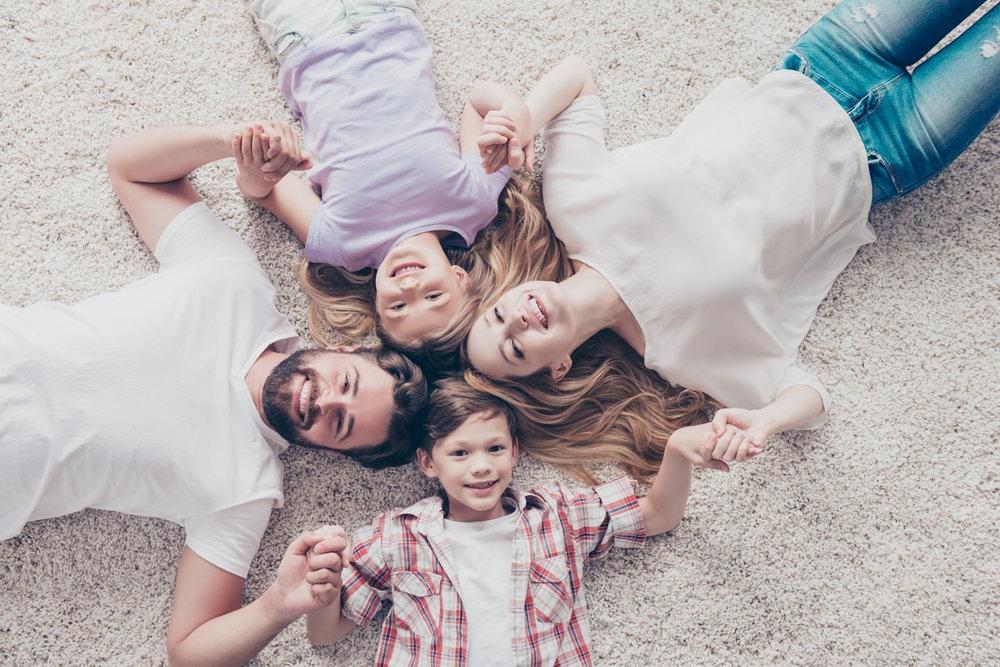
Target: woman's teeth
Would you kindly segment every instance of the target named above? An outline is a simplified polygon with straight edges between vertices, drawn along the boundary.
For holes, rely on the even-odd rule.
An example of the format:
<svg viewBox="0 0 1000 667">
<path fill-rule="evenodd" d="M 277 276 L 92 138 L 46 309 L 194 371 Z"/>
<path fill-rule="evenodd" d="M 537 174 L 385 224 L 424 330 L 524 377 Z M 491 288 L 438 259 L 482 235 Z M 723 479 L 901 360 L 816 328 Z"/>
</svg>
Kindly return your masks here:
<svg viewBox="0 0 1000 667">
<path fill-rule="evenodd" d="M 545 315 L 542 311 L 534 297 L 528 299 L 528 306 L 543 328 L 547 328 L 548 323 Z"/>
</svg>

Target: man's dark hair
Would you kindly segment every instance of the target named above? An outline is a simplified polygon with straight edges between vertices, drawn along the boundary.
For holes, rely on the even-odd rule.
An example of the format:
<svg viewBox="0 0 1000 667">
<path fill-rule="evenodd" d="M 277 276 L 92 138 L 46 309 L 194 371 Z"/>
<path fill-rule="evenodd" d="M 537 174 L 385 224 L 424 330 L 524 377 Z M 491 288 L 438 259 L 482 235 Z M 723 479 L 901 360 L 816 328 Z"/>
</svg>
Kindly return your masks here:
<svg viewBox="0 0 1000 667">
<path fill-rule="evenodd" d="M 438 380 L 427 404 L 425 422 L 425 434 L 420 446 L 429 456 L 436 443 L 455 431 L 469 418 L 478 415 L 489 419 L 499 415 L 505 416 L 512 443 L 516 441 L 516 415 L 510 405 L 501 399 L 472 387 L 460 379 L 450 377 Z"/>
<path fill-rule="evenodd" d="M 345 450 L 340 452 L 366 467 L 377 469 L 402 465 L 411 461 L 417 445 L 421 426 L 420 421 L 428 396 L 428 386 L 420 367 L 403 355 L 387 349 L 359 348 L 354 353 L 367 357 L 394 378 L 393 398 L 394 407 L 389 426 L 387 438 L 381 444 L 370 447 Z"/>
</svg>

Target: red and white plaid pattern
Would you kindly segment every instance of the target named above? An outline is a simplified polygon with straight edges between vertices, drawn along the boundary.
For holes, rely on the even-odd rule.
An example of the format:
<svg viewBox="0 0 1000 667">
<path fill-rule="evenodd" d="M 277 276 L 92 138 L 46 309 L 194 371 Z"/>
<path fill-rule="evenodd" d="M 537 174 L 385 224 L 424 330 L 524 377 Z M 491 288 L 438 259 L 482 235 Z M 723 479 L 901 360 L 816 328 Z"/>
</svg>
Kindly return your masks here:
<svg viewBox="0 0 1000 667">
<path fill-rule="evenodd" d="M 605 557 L 612 546 L 627 547 L 641 546 L 645 540 L 645 527 L 632 481 L 623 478 L 591 489 L 571 490 L 557 484 L 537 488 L 525 493 L 509 489 L 507 494 L 521 510 L 514 535 L 511 575 L 514 594 L 509 612 L 513 618 L 512 646 L 515 666 L 592 665 L 589 645 L 590 629 L 582 581 L 584 562 Z M 444 533 L 442 498 L 437 496 L 423 500 L 404 510 L 393 510 L 378 517 L 371 526 L 355 531 L 351 566 L 345 569 L 341 601 L 343 613 L 359 625 L 371 621 L 384 601 L 389 599 L 393 605 L 384 623 L 375 662 L 379 666 L 395 665 L 457 667 L 468 664 L 468 626 L 458 587 L 453 552 Z"/>
</svg>

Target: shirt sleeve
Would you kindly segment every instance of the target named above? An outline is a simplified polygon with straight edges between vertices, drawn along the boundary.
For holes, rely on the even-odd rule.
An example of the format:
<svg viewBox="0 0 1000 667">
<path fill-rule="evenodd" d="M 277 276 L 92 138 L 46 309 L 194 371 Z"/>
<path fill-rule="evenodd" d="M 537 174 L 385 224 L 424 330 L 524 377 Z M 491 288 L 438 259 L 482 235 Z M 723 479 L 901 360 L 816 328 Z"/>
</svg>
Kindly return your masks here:
<svg viewBox="0 0 1000 667">
<path fill-rule="evenodd" d="M 801 430 L 810 430 L 820 428 L 826 421 L 829 408 L 831 404 L 831 399 L 828 391 L 822 383 L 811 373 L 798 364 L 793 364 L 787 371 L 777 392 L 776 397 L 789 388 L 796 385 L 805 385 L 811 387 L 817 391 L 821 397 L 824 409 L 818 416 L 808 423 L 797 428 Z"/>
<path fill-rule="evenodd" d="M 225 225 L 207 206 L 204 202 L 197 202 L 183 210 L 168 224 L 157 243 L 154 253 L 162 268 L 190 262 L 221 260 L 257 261 L 256 256 L 239 236 Z"/>
<path fill-rule="evenodd" d="M 341 607 L 342 614 L 358 625 L 368 624 L 378 612 L 383 601 L 391 597 L 391 570 L 385 560 L 382 549 L 382 537 L 385 515 L 381 515 L 372 525 L 357 530 L 352 537 L 351 563 L 342 572 Z"/>
<path fill-rule="evenodd" d="M 237 576 L 245 578 L 267 525 L 274 501 L 270 497 L 245 503 L 212 513 L 190 517 L 182 522 L 186 530 L 186 546 L 207 561 Z"/>
<path fill-rule="evenodd" d="M 608 153 L 604 139 L 605 114 L 600 99 L 597 95 L 588 95 L 577 98 L 562 112 L 550 121 L 544 128 L 545 148 L 546 152 L 544 166 L 546 172 L 557 171 L 567 168 L 579 168 L 601 163 L 607 159 Z"/>
<path fill-rule="evenodd" d="M 644 545 L 646 536 L 645 524 L 635 491 L 635 482 L 625 477 L 589 489 L 571 490 L 559 485 L 548 491 L 547 495 L 552 496 L 565 507 L 569 531 L 576 543 L 591 561 L 605 557 L 612 547 L 639 547 Z"/>
</svg>

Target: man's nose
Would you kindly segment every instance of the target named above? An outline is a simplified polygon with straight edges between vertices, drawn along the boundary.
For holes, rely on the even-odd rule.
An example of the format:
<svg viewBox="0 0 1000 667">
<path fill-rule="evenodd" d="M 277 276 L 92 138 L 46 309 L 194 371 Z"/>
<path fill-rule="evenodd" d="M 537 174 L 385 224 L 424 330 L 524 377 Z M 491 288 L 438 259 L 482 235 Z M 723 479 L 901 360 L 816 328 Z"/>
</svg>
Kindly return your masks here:
<svg viewBox="0 0 1000 667">
<path fill-rule="evenodd" d="M 317 398 L 317 406 L 323 414 L 331 410 L 341 409 L 345 409 L 350 406 L 353 397 L 350 392 L 343 393 L 331 391 L 328 387 L 321 392 Z"/>
</svg>

